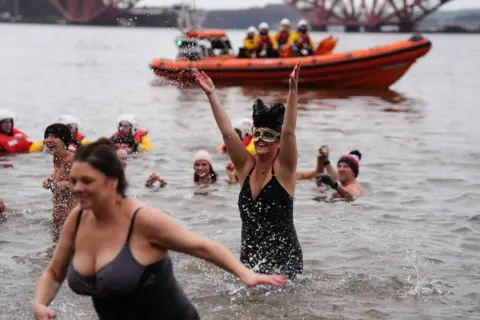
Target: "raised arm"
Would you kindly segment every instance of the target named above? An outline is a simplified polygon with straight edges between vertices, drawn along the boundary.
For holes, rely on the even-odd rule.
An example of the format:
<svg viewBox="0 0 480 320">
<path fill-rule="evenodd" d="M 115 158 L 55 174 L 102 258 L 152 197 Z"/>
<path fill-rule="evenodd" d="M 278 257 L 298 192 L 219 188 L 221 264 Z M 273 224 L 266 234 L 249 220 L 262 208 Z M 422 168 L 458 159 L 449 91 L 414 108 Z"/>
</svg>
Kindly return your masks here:
<svg viewBox="0 0 480 320">
<path fill-rule="evenodd" d="M 292 175 L 295 174 L 297 163 L 298 153 L 295 133 L 297 116 L 297 105 L 298 95 L 297 97 L 299 75 L 301 62 L 299 62 L 294 68 L 292 73 L 290 74 L 288 99 L 281 133 L 280 144 L 280 151 L 278 157 L 282 171 Z"/>
<path fill-rule="evenodd" d="M 259 284 L 266 284 L 279 286 L 285 283 L 287 277 L 280 275 L 264 275 L 258 274 L 244 266 L 230 251 L 217 242 L 200 237 L 193 233 L 186 230 L 174 221 L 174 219 L 163 213 L 149 208 L 143 212 L 139 224 L 142 229 L 157 245 L 167 250 L 171 250 L 180 252 L 194 256 L 210 262 L 227 271 L 235 275 L 248 286 L 255 286 Z"/>
<path fill-rule="evenodd" d="M 254 165 L 247 166 L 251 160 L 252 163 L 254 160 L 253 156 L 247 151 L 238 135 L 235 131 L 226 113 L 222 104 L 214 91 L 215 87 L 212 80 L 203 71 L 199 72 L 196 68 L 191 70 L 197 82 L 206 94 L 209 100 L 214 117 L 222 135 L 229 156 L 238 172 L 243 176 L 246 167 L 249 168 Z"/>
<path fill-rule="evenodd" d="M 55 297 L 65 278 L 70 257 L 72 252 L 77 219 L 79 214 L 79 209 L 75 208 L 68 216 L 64 224 L 57 244 L 51 260 L 47 267 L 37 282 L 33 303 L 33 312 L 35 319 L 50 319 L 55 317 L 55 313 L 49 306 L 51 302 Z"/>
</svg>

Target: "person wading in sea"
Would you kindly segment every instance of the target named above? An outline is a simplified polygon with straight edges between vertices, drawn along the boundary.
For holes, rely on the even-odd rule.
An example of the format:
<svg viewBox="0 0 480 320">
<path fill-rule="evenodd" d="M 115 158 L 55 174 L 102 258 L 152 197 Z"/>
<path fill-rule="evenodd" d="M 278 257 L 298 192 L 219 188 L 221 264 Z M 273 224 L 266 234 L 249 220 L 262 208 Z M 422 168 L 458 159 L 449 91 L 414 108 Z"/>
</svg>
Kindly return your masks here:
<svg viewBox="0 0 480 320">
<path fill-rule="evenodd" d="M 53 155 L 53 162 L 54 168 L 53 173 L 45 178 L 43 183 L 43 187 L 52 191 L 53 195 L 53 221 L 55 229 L 54 236 L 55 240 L 58 239 L 58 233 L 64 222 L 68 214 L 76 204 L 76 199 L 72 193 L 70 188 L 69 175 L 72 159 L 72 154 L 68 149 L 71 142 L 71 135 L 70 128 L 63 124 L 56 123 L 51 125 L 46 128 L 44 136 L 45 141 L 46 151 Z"/>
<path fill-rule="evenodd" d="M 337 171 L 332 167 L 328 158 L 329 154 L 328 146 L 322 146 L 321 150 L 324 160 L 324 167 L 327 171 L 327 173 L 322 173 L 316 176 L 317 185 L 326 184 L 337 192 L 332 196 L 335 198 L 341 198 L 352 201 L 361 196 L 362 192 L 362 187 L 357 180 L 358 174 L 359 174 L 360 162 L 362 155 L 358 150 L 353 150 L 347 155 L 342 156 L 337 163 Z"/>
<path fill-rule="evenodd" d="M 290 75 L 289 82 L 289 91 L 286 110 L 284 105 L 278 103 L 268 107 L 260 99 L 256 100 L 253 109 L 253 122 L 254 128 L 253 137 L 257 156 L 251 155 L 245 148 L 235 131 L 221 103 L 214 90 L 215 86 L 212 81 L 204 72 L 200 73 L 197 69 L 193 69 L 193 73 L 197 82 L 207 95 L 216 121 L 222 135 L 230 157 L 236 169 L 241 187 L 238 202 L 242 224 L 241 261 L 247 266 L 261 273 L 285 273 L 290 277 L 303 272 L 303 253 L 295 230 L 293 218 L 293 200 L 296 182 L 297 150 L 295 133 L 297 113 L 297 95 L 300 64 L 297 64 Z"/>
<path fill-rule="evenodd" d="M 55 313 L 49 306 L 67 275 L 70 288 L 78 294 L 92 297 L 94 307 L 100 320 L 113 319 L 134 319 L 149 320 L 164 319 L 195 320 L 199 319 L 196 309 L 190 302 L 174 276 L 172 261 L 167 251 L 172 250 L 195 256 L 213 263 L 240 278 L 243 283 L 250 287 L 263 284 L 278 286 L 285 284 L 287 278 L 283 275 L 266 275 L 258 274 L 247 268 L 227 249 L 218 243 L 198 236 L 184 229 L 166 214 L 126 196 L 127 183 L 122 165 L 108 138 L 102 138 L 88 146 L 81 146 L 75 153 L 70 174 L 72 189 L 79 200 L 79 204 L 69 215 L 62 229 L 59 241 L 54 252 L 52 259 L 38 281 L 32 307 L 35 320 L 47 320 L 56 317 Z"/>
</svg>

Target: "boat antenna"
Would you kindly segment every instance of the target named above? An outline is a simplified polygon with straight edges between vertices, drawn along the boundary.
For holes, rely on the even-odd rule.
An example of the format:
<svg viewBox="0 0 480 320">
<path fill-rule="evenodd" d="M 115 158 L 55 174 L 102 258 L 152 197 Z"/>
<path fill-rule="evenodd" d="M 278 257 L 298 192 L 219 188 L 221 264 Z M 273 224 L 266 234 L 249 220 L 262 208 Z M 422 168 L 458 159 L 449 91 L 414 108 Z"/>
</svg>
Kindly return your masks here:
<svg viewBox="0 0 480 320">
<path fill-rule="evenodd" d="M 178 14 L 177 12 L 177 27 L 183 34 L 189 30 L 197 30 L 201 28 L 206 17 L 204 12 L 200 10 L 196 7 L 196 0 L 185 0 L 180 3 Z"/>
</svg>

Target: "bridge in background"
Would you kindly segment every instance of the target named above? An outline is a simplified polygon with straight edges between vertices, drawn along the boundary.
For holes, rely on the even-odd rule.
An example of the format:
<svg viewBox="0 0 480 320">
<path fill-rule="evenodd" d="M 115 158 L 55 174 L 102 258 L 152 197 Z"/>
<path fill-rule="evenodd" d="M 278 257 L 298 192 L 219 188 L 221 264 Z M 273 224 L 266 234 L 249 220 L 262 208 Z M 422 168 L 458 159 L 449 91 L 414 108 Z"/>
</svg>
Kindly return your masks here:
<svg viewBox="0 0 480 320">
<path fill-rule="evenodd" d="M 362 27 L 366 31 L 381 31 L 382 27 L 393 26 L 397 27 L 401 32 L 412 32 L 417 23 L 443 5 L 454 0 L 284 0 L 284 2 L 298 10 L 310 23 L 313 28 L 317 30 L 326 30 L 330 26 L 343 26 L 346 31 L 360 31 Z"/>
</svg>

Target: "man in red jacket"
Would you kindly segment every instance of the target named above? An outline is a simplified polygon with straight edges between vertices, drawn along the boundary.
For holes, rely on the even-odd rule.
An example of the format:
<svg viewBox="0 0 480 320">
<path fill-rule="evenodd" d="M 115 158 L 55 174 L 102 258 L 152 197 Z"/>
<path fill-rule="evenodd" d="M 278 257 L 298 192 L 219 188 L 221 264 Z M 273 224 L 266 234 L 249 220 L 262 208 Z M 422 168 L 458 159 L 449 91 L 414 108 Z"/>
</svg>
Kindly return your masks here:
<svg viewBox="0 0 480 320">
<path fill-rule="evenodd" d="M 0 109 L 0 152 L 16 153 L 28 151 L 33 142 L 28 139 L 26 134 L 19 130 L 14 127 L 14 114 L 11 110 L 5 109 Z"/>
</svg>

